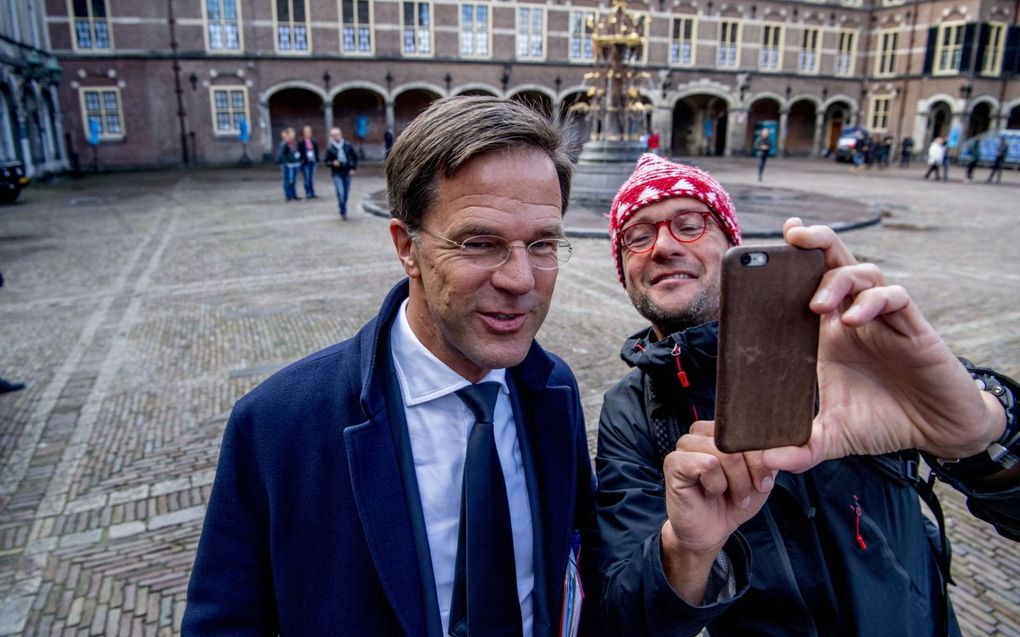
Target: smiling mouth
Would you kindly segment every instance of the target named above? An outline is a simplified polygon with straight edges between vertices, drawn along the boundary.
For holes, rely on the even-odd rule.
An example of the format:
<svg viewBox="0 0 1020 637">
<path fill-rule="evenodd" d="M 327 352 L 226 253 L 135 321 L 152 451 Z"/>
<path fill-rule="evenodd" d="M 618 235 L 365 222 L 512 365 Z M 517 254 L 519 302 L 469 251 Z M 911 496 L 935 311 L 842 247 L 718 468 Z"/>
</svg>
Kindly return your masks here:
<svg viewBox="0 0 1020 637">
<path fill-rule="evenodd" d="M 653 284 L 657 284 L 664 281 L 679 280 L 694 280 L 696 277 L 690 274 L 682 272 L 675 272 L 661 275 L 654 277 L 652 281 Z"/>
<path fill-rule="evenodd" d="M 510 333 L 515 332 L 523 326 L 529 314 L 526 313 L 482 312 L 481 316 L 490 329 L 495 332 L 504 333 Z"/>
</svg>

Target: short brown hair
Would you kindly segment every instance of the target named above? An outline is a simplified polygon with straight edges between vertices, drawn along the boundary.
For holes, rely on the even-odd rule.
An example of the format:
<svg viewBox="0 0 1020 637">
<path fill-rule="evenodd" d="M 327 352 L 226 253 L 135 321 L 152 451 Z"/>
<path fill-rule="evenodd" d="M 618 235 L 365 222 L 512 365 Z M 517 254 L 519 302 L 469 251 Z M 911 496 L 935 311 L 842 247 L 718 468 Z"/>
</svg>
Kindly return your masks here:
<svg viewBox="0 0 1020 637">
<path fill-rule="evenodd" d="M 513 148 L 532 147 L 545 152 L 553 162 L 557 173 L 561 194 L 561 213 L 566 211 L 570 193 L 572 165 L 559 131 L 541 114 L 515 101 L 489 96 L 457 96 L 437 100 L 408 126 L 397 139 L 385 164 L 389 204 L 392 216 L 404 222 L 412 232 L 420 230 L 424 217 L 434 202 L 439 177 L 450 178 L 470 159 L 488 152 Z"/>
</svg>

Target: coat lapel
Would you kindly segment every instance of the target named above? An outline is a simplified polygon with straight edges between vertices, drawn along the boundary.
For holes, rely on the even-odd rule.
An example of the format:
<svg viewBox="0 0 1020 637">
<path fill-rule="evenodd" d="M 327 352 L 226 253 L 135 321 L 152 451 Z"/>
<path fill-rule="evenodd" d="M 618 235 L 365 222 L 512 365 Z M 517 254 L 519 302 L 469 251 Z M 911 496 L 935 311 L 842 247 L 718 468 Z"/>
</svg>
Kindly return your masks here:
<svg viewBox="0 0 1020 637">
<path fill-rule="evenodd" d="M 419 565 L 414 542 L 410 541 L 414 533 L 406 505 L 406 497 L 400 478 L 401 472 L 391 433 L 387 424 L 378 422 L 367 422 L 346 429 L 344 433 L 351 478 L 351 484 L 367 545 L 384 591 L 405 634 L 418 636 L 426 634 Z"/>
<path fill-rule="evenodd" d="M 535 634 L 551 634 L 554 626 L 559 620 L 559 610 L 576 501 L 576 479 L 577 473 L 572 432 L 574 398 L 568 387 L 528 387 L 526 381 L 517 381 L 518 394 L 524 417 L 529 452 L 524 461 L 532 467 L 527 468 L 529 499 L 539 507 L 532 506 L 533 518 L 540 521 L 535 527 L 536 580 L 535 585 Z"/>
</svg>

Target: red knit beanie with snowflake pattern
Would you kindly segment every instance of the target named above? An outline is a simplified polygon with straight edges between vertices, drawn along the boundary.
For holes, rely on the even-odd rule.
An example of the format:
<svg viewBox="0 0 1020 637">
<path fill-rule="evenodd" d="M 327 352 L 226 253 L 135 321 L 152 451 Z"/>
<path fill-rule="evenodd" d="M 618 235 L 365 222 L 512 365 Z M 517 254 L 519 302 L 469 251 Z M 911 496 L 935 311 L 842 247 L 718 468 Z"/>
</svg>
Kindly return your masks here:
<svg viewBox="0 0 1020 637">
<path fill-rule="evenodd" d="M 742 243 L 739 225 L 731 198 L 715 178 L 697 167 L 676 163 L 652 154 L 644 154 L 638 161 L 632 174 L 619 190 L 613 201 L 609 217 L 609 230 L 612 253 L 620 282 L 626 287 L 623 271 L 620 231 L 632 215 L 642 208 L 666 199 L 685 197 L 695 199 L 705 204 L 712 212 L 716 220 L 733 245 L 738 245 Z"/>
</svg>

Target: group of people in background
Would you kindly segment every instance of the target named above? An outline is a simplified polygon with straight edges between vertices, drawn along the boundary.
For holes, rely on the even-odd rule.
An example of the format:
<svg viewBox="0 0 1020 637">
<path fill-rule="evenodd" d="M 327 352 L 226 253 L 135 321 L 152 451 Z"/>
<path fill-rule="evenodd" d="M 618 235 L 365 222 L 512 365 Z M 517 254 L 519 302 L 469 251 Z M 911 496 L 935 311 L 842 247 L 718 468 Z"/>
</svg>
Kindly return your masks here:
<svg viewBox="0 0 1020 637">
<path fill-rule="evenodd" d="M 305 199 L 316 198 L 314 183 L 314 176 L 320 160 L 320 151 L 318 143 L 313 135 L 312 127 L 305 125 L 303 129 L 303 137 L 298 141 L 295 128 L 285 128 L 280 135 L 281 141 L 276 157 L 276 162 L 281 165 L 285 201 L 300 201 L 297 191 L 297 175 L 302 174 Z M 333 127 L 330 131 L 329 141 L 322 161 L 329 167 L 338 202 L 341 219 L 347 220 L 347 205 L 352 176 L 358 167 L 358 155 L 355 149 L 343 136 L 342 130 L 338 127 Z M 387 153 L 392 143 L 392 131 L 387 129 L 386 136 Z"/>
<path fill-rule="evenodd" d="M 876 135 L 868 135 L 859 130 L 852 158 L 853 164 L 851 170 L 869 169 L 873 166 L 883 169 L 890 166 L 893 146 L 893 138 L 889 135 L 880 138 Z M 914 143 L 910 140 L 910 148 L 912 149 Z M 902 153 L 901 155 L 901 166 L 902 164 Z"/>
<path fill-rule="evenodd" d="M 929 146 L 927 153 L 927 162 L 928 168 L 924 176 L 925 180 L 934 173 L 935 182 L 939 180 L 939 169 L 941 168 L 943 181 L 948 181 L 948 171 L 950 160 L 947 150 L 947 140 L 942 137 L 936 137 Z M 997 183 L 1001 183 L 1002 168 L 1005 161 L 1008 149 L 1008 144 L 1005 136 L 1000 136 L 996 148 L 991 170 L 986 180 L 989 184 L 995 179 Z M 966 182 L 972 182 L 974 171 L 981 159 L 981 138 L 974 136 L 967 143 L 969 158 L 966 168 Z"/>
</svg>

